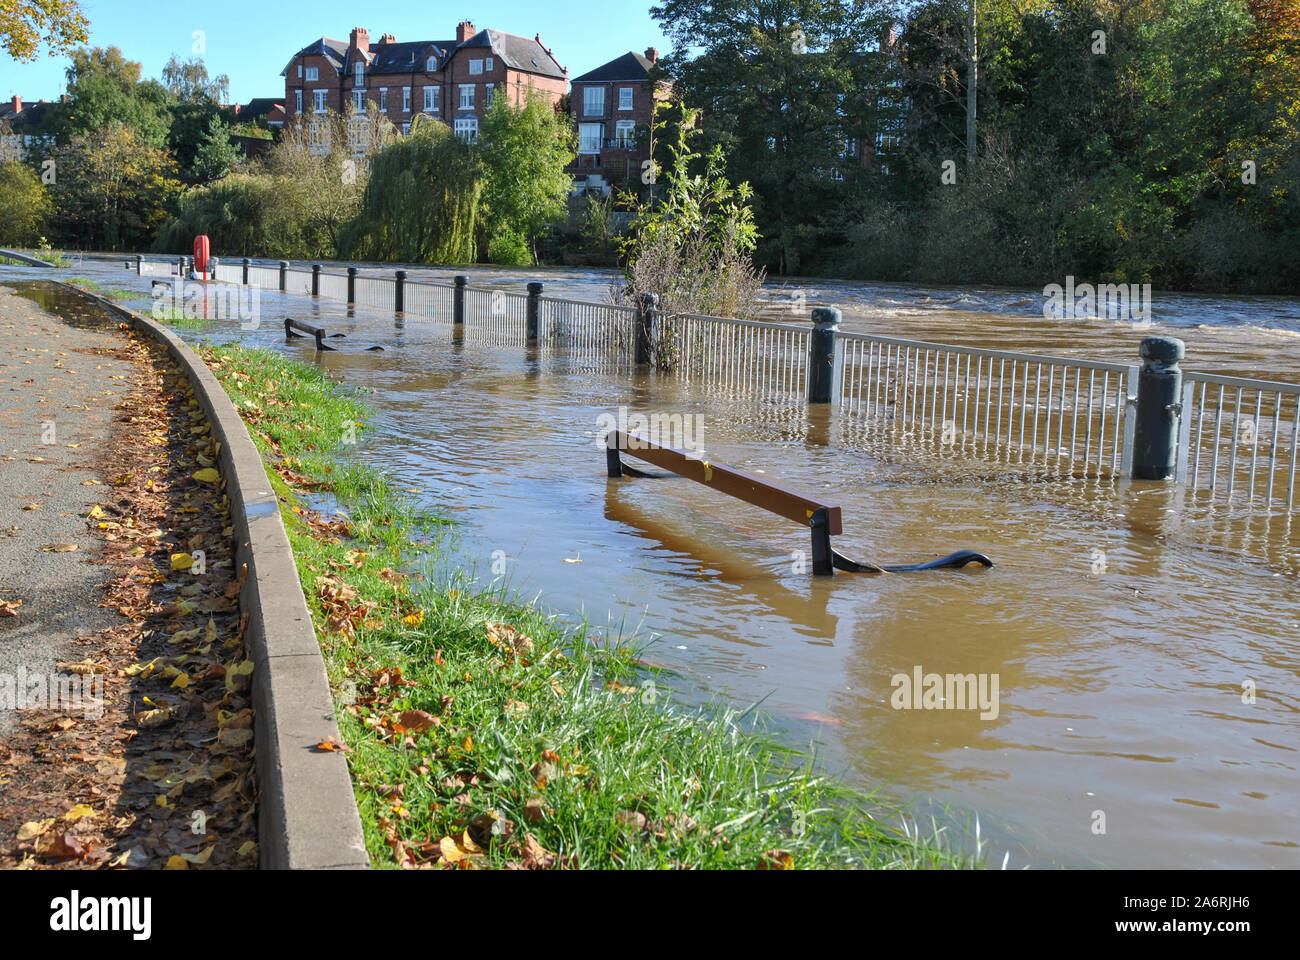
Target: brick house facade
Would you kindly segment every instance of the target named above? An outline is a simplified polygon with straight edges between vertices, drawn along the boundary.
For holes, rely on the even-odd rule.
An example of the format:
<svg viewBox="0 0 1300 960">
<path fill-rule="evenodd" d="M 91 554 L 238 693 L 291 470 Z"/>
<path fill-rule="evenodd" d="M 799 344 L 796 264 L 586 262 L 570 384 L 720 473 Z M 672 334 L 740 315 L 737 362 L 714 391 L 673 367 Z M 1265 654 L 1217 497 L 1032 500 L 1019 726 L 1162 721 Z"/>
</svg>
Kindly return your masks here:
<svg viewBox="0 0 1300 960">
<path fill-rule="evenodd" d="M 575 181 L 575 192 L 594 191 L 606 196 L 613 190 L 640 185 L 643 163 L 650 158 L 649 127 L 652 121 L 655 101 L 666 98 L 671 89 L 666 82 L 650 83 L 650 73 L 657 63 L 659 53 L 652 47 L 643 54 L 629 52 L 573 80 L 570 107 L 578 139 L 577 158 L 568 169 Z"/>
<path fill-rule="evenodd" d="M 287 121 L 323 108 L 347 114 L 374 105 L 399 129 L 406 133 L 413 119 L 421 113 L 436 118 L 470 140 L 476 139 L 483 113 L 493 97 L 504 93 L 514 103 L 523 103 L 531 91 L 536 91 L 556 105 L 568 89 L 567 71 L 537 36 L 533 40 L 494 30 L 477 30 L 468 20 L 457 24 L 455 40 L 425 40 L 399 43 L 391 33 L 372 43 L 365 27 L 352 29 L 348 43 L 323 37 L 296 53 L 285 69 L 285 112 Z"/>
</svg>

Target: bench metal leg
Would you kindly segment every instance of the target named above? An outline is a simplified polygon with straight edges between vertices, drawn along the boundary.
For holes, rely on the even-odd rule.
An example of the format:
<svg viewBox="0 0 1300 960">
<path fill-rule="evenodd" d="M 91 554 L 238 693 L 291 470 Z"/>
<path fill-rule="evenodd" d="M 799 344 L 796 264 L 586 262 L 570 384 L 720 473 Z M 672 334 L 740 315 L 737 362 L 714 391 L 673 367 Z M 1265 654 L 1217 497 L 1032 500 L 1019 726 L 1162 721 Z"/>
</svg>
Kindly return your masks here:
<svg viewBox="0 0 1300 960">
<path fill-rule="evenodd" d="M 812 571 L 815 576 L 832 576 L 834 572 L 833 555 L 831 544 L 828 519 L 826 509 L 822 507 L 815 510 L 810 521 L 812 553 Z"/>
</svg>

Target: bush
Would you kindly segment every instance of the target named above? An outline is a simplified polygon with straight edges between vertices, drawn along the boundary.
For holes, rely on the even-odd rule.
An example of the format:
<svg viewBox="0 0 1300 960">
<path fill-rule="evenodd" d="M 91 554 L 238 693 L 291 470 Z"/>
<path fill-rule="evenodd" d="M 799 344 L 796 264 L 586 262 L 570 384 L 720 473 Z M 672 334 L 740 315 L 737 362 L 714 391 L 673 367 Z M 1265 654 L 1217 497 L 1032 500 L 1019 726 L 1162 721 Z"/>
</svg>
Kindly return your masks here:
<svg viewBox="0 0 1300 960">
<path fill-rule="evenodd" d="M 503 228 L 490 240 L 488 248 L 488 257 L 494 263 L 510 266 L 529 266 L 534 262 L 527 242 L 521 233 L 513 229 Z"/>
<path fill-rule="evenodd" d="M 0 163 L 0 243 L 11 246 L 34 246 L 42 239 L 42 234 L 51 209 L 50 199 L 40 179 L 33 170 L 17 162 Z"/>
</svg>

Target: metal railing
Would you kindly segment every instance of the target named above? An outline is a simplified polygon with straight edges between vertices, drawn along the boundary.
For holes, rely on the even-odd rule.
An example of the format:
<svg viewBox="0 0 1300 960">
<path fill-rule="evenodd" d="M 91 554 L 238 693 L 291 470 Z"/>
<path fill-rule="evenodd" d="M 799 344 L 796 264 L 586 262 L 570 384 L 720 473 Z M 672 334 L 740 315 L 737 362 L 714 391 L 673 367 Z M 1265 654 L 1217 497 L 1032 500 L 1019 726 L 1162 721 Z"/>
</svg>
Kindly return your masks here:
<svg viewBox="0 0 1300 960">
<path fill-rule="evenodd" d="M 662 359 L 679 379 L 712 384 L 732 396 L 803 396 L 806 388 L 809 329 L 791 325 L 750 321 L 690 314 L 676 314 L 663 317 L 658 345 Z"/>
<path fill-rule="evenodd" d="M 425 282 L 413 282 L 407 281 L 404 290 L 404 311 L 406 315 L 448 324 L 454 322 L 454 285 Z"/>
<path fill-rule="evenodd" d="M 1110 476 L 1128 474 L 1132 461 L 1134 426 L 1127 399 L 1137 394 L 1138 365 L 1040 356 L 842 332 L 836 339 L 842 355 L 841 402 L 846 411 L 903 429 L 913 440 L 934 443 L 1021 463 L 1032 463 L 1075 476 Z"/>
<path fill-rule="evenodd" d="M 381 313 L 395 313 L 400 298 L 403 316 L 451 325 L 458 335 L 496 344 L 544 348 L 587 362 L 625 366 L 651 362 L 664 374 L 739 398 L 777 398 L 838 405 L 843 415 L 865 430 L 889 434 L 890 443 L 918 443 L 1059 476 L 1100 479 L 1144 476 L 1152 437 L 1164 444 L 1174 468 L 1169 477 L 1217 500 L 1292 513 L 1300 449 L 1300 385 L 1182 371 L 1168 356 L 1144 355 L 1144 365 L 1036 355 L 838 331 L 839 311 L 816 308 L 813 327 L 687 314 L 659 315 L 652 297 L 641 307 L 541 296 L 541 284 L 530 284 L 530 294 L 470 286 L 463 275 L 454 284 L 357 275 L 221 261 L 212 270 L 219 282 L 248 284 L 273 289 L 296 295 L 317 295 Z M 186 268 L 188 257 L 136 261 L 140 275 L 173 275 Z M 1154 401 L 1147 378 L 1162 379 L 1180 402 Z"/>
<path fill-rule="evenodd" d="M 539 300 L 539 340 L 558 350 L 563 350 L 570 355 L 615 364 L 631 363 L 633 359 L 631 335 L 636 312 L 633 308 L 612 304 L 578 301 L 542 296 Z"/>
<path fill-rule="evenodd" d="M 1183 380 L 1179 467 L 1177 477 L 1193 490 L 1200 489 L 1224 496 L 1230 503 L 1237 499 L 1261 503 L 1268 510 L 1276 503 L 1284 505 L 1287 512 L 1293 511 L 1298 441 L 1300 437 L 1300 386 L 1282 383 L 1200 373 L 1186 373 Z"/>
</svg>

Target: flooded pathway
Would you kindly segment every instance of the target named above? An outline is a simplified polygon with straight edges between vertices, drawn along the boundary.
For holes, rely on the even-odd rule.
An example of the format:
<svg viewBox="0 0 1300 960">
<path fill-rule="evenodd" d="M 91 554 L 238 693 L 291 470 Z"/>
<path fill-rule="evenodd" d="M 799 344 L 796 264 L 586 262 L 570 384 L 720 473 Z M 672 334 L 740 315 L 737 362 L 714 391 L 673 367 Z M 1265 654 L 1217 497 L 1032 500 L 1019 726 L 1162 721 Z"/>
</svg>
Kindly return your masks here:
<svg viewBox="0 0 1300 960">
<path fill-rule="evenodd" d="M 977 815 L 996 864 L 1009 852 L 1011 866 L 1300 866 L 1300 651 L 1300 553 L 1289 529 L 1238 527 L 1229 539 L 1206 534 L 1216 519 L 1182 508 L 1172 485 L 1019 479 L 992 466 L 900 448 L 848 416 L 793 404 L 736 402 L 667 378 L 607 374 L 571 361 L 529 359 L 522 351 L 451 342 L 445 328 L 375 316 L 348 317 L 343 305 L 261 293 L 265 317 L 292 315 L 349 332 L 344 348 L 318 360 L 344 382 L 367 388 L 379 417 L 360 454 L 386 467 L 427 505 L 462 521 L 446 570 L 468 564 L 484 584 L 498 578 L 565 618 L 649 645 L 645 656 L 677 671 L 674 687 L 687 699 L 761 703 L 776 732 L 796 747 L 816 741 L 828 771 L 901 800 L 918 799 L 912 813 L 964 826 Z M 807 531 L 682 480 L 609 481 L 596 440 L 599 415 L 620 408 L 700 413 L 708 456 L 841 503 L 846 527 L 835 546 L 849 557 L 899 563 L 972 547 L 995 559 L 995 569 L 814 580 L 791 559 L 807 547 Z M 1047 322 L 1031 293 L 986 290 L 936 306 L 944 291 L 814 282 L 801 285 L 809 304 L 832 302 L 844 309 L 846 329 L 1023 351 L 1131 361 L 1145 329 L 1102 321 Z M 1300 301 L 1180 298 L 1172 308 L 1156 295 L 1156 330 L 1188 339 L 1189 368 L 1300 382 Z M 997 716 L 964 709 L 896 709 L 895 679 L 920 673 L 997 676 Z M 312 361 L 308 340 L 286 344 L 273 319 L 252 332 L 224 320 L 186 336 L 264 345 Z M 545 278 L 548 294 L 601 298 L 609 278 L 588 270 Z M 60 272 L 147 291 L 148 282 L 107 261 Z M 1245 551 L 1241 536 L 1267 537 L 1271 550 Z M 473 279 L 513 287 L 515 277 L 493 272 Z M 787 292 L 773 290 L 771 311 L 786 311 Z M 0 282 L 32 273 L 0 266 Z"/>
</svg>

